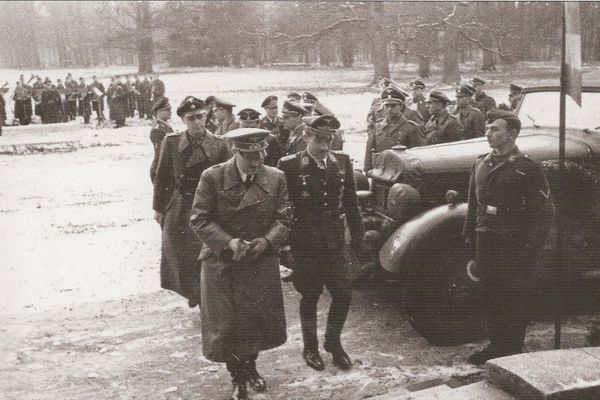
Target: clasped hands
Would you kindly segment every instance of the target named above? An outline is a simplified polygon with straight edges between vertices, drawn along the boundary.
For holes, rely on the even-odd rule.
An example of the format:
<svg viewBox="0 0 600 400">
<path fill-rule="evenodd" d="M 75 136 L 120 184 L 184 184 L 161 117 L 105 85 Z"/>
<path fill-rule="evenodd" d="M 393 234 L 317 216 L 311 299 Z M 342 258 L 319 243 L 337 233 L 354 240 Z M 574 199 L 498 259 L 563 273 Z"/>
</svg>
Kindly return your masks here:
<svg viewBox="0 0 600 400">
<path fill-rule="evenodd" d="M 228 244 L 228 248 L 233 252 L 232 258 L 234 262 L 239 262 L 253 260 L 257 259 L 269 246 L 269 242 L 264 238 L 257 238 L 249 242 L 244 240 L 240 238 L 235 238 L 230 240 Z"/>
</svg>

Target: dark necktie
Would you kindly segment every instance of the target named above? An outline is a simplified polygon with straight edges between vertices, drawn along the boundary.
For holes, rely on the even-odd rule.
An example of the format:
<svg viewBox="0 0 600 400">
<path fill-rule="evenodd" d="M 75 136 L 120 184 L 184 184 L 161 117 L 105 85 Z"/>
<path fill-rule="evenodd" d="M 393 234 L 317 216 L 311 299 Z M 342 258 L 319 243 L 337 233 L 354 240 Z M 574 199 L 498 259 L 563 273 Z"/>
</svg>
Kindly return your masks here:
<svg viewBox="0 0 600 400">
<path fill-rule="evenodd" d="M 247 189 L 252 185 L 253 181 L 253 175 L 247 175 L 244 182 L 245 188 Z"/>
</svg>

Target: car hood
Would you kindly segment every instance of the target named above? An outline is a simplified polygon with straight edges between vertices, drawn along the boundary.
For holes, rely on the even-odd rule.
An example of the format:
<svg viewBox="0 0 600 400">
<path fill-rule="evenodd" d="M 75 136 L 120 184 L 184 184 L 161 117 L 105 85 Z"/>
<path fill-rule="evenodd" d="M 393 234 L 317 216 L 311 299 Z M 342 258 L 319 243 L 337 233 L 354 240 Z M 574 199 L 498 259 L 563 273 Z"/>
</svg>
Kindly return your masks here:
<svg viewBox="0 0 600 400">
<path fill-rule="evenodd" d="M 408 149 L 392 149 L 384 151 L 374 158 L 374 168 L 368 176 L 385 181 L 400 181 L 408 183 L 419 180 L 420 175 L 424 173 L 446 173 L 455 171 L 470 170 L 475 158 L 491 151 L 486 137 L 474 139 Z M 517 145 L 522 152 L 534 160 L 538 161 L 558 159 L 558 135 L 556 130 L 538 128 L 523 130 L 517 139 Z M 566 159 L 580 159 L 589 157 L 592 152 L 591 148 L 574 135 L 567 133 L 566 148 Z"/>
</svg>

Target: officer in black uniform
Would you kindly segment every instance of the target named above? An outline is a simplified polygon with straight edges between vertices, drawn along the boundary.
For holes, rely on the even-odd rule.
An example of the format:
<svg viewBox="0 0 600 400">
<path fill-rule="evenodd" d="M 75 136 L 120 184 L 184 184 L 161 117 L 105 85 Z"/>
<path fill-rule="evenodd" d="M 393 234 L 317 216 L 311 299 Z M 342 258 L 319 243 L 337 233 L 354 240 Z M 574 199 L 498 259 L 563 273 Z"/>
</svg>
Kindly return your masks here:
<svg viewBox="0 0 600 400">
<path fill-rule="evenodd" d="M 474 87 L 475 91 L 473 98 L 474 101 L 478 103 L 479 107 L 475 107 L 480 110 L 484 117 L 486 116 L 487 112 L 496 108 L 496 102 L 494 98 L 486 94 L 483 90 L 483 88 L 486 83 L 483 79 L 477 77 L 471 78 L 471 85 Z"/>
<path fill-rule="evenodd" d="M 462 129 L 461 134 L 461 139 L 469 139 L 483 136 L 485 132 L 485 117 L 479 109 L 473 107 L 470 102 L 475 91 L 474 87 L 468 84 L 460 84 L 456 90 L 456 97 L 457 109 L 454 115 L 461 126 Z"/>
<path fill-rule="evenodd" d="M 168 122 L 171 117 L 171 107 L 169 103 L 169 98 L 163 97 L 153 105 L 151 112 L 152 115 L 156 115 L 156 120 L 150 132 L 150 139 L 154 148 L 154 158 L 150 168 L 150 176 L 153 184 L 158 164 L 160 150 L 160 146 L 165 136 L 174 131 Z"/>
<path fill-rule="evenodd" d="M 476 159 L 471 171 L 468 196 L 468 212 L 463 231 L 467 244 L 475 244 L 477 266 L 481 276 L 483 299 L 489 313 L 490 346 L 471 355 L 468 361 L 474 364 L 483 364 L 489 359 L 522 352 L 528 321 L 529 272 L 548 234 L 555 211 L 549 187 L 541 166 L 520 152 L 515 142 L 520 130 L 521 123 L 517 116 L 506 110 L 493 110 L 488 113 L 487 139 L 493 151 Z"/>
<path fill-rule="evenodd" d="M 348 249 L 345 240 L 344 220 L 346 220 L 351 234 L 352 248 L 364 251 L 364 229 L 358 205 L 352 163 L 348 155 L 329 150 L 336 130 L 341 126 L 335 116 L 325 115 L 312 118 L 305 130 L 306 149 L 281 159 L 277 167 L 285 172 L 294 218 L 289 242 L 295 262 L 294 286 L 302 296 L 300 303 L 300 314 L 304 347 L 303 358 L 308 366 L 317 370 L 324 370 L 324 363 L 319 353 L 317 334 L 317 303 L 325 285 L 332 297 L 325 336 L 324 349 L 332 354 L 334 364 L 343 369 L 351 368 L 352 363 L 342 346 L 340 337 L 351 302 L 351 287 L 347 275 Z"/>
</svg>

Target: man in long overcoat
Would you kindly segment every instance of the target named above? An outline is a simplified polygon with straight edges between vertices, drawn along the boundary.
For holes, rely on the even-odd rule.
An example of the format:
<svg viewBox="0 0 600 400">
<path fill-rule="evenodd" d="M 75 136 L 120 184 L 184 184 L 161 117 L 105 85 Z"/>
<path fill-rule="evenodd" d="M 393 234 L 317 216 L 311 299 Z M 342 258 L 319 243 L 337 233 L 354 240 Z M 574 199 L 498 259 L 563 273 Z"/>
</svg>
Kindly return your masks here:
<svg viewBox="0 0 600 400">
<path fill-rule="evenodd" d="M 206 113 L 204 101 L 189 95 L 177 109 L 177 114 L 187 126 L 187 130 L 183 132 L 175 132 L 167 135 L 162 143 L 154 183 L 154 196 L 153 207 L 156 219 L 162 227 L 161 288 L 172 290 L 188 299 L 188 304 L 193 307 L 200 303 L 198 284 L 200 276 L 199 266 L 197 262 L 201 244 L 189 225 L 190 213 L 194 194 L 202 172 L 211 166 L 225 161 L 230 158 L 230 149 L 224 140 L 213 135 L 204 128 Z"/>
<path fill-rule="evenodd" d="M 160 147 L 166 135 L 174 131 L 168 122 L 171 117 L 171 107 L 168 98 L 164 97 L 160 101 L 155 104 L 150 112 L 151 114 L 156 115 L 156 120 L 150 132 L 149 136 L 154 149 L 154 157 L 150 169 L 150 174 L 151 182 L 154 183 L 160 154 Z"/>
<path fill-rule="evenodd" d="M 125 126 L 126 116 L 126 93 L 117 77 L 113 77 L 109 86 L 106 92 L 109 108 L 109 119 L 115 121 L 115 128 L 119 128 Z"/>
<path fill-rule="evenodd" d="M 286 240 L 291 224 L 290 208 L 284 172 L 263 164 L 269 131 L 256 128 L 241 128 L 229 132 L 224 136 L 233 141 L 234 157 L 228 161 L 208 169 L 203 173 L 195 195 L 191 219 L 193 229 L 203 243 L 200 258 L 202 262 L 202 276 L 201 280 L 202 300 L 201 309 L 203 353 L 210 361 L 225 362 L 232 376 L 233 392 L 231 399 L 247 399 L 247 382 L 257 391 L 266 391 L 266 383 L 255 368 L 259 351 L 270 349 L 282 345 L 286 340 L 286 328 L 280 279 L 278 258 L 275 252 Z"/>
</svg>

